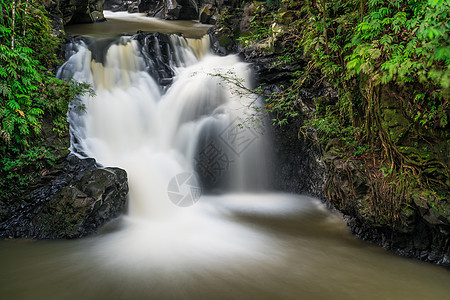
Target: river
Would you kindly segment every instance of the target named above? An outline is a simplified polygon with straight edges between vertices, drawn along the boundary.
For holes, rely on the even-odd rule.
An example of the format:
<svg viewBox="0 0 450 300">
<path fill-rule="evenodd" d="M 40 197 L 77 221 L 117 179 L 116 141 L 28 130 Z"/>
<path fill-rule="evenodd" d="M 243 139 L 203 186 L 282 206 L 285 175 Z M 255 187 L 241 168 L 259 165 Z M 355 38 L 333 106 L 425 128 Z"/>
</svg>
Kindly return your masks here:
<svg viewBox="0 0 450 300">
<path fill-rule="evenodd" d="M 250 67 L 236 56 L 219 57 L 209 53 L 209 38 L 204 36 L 208 28 L 193 22 L 170 22 L 128 15 L 108 13 L 109 22 L 101 24 L 78 25 L 68 29 L 69 33 L 86 35 L 83 39 L 75 39 L 68 47 L 68 59 L 58 75 L 90 83 L 97 95 L 84 97 L 72 105 L 69 115 L 72 140 L 71 150 L 82 157 L 95 157 L 100 164 L 124 168 L 128 172 L 130 189 L 128 213 L 105 227 L 96 235 L 85 239 L 52 241 L 9 240 L 0 242 L 0 294 L 2 299 L 448 299 L 450 292 L 450 274 L 443 268 L 396 256 L 380 248 L 355 239 L 338 213 L 328 210 L 319 200 L 306 196 L 275 192 L 271 187 L 271 163 L 272 155 L 271 132 L 263 117 L 254 116 L 260 106 L 257 99 L 248 93 L 253 77 Z M 138 30 L 167 33 L 161 34 L 130 36 Z M 184 33 L 185 37 L 173 34 Z"/>
</svg>

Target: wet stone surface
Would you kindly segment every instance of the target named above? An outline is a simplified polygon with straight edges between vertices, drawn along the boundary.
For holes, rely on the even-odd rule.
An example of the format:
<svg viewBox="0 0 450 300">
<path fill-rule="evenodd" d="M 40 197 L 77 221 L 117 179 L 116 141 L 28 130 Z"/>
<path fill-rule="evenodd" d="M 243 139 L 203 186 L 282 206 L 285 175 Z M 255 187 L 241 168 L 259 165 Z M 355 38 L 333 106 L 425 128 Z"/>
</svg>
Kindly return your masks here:
<svg viewBox="0 0 450 300">
<path fill-rule="evenodd" d="M 66 158 L 61 159 L 51 171 L 34 183 L 30 191 L 17 206 L 13 207 L 0 224 L 0 238 L 28 238 L 41 239 L 74 238 L 86 236 L 95 232 L 103 225 L 123 213 L 126 208 L 128 188 L 127 175 L 124 170 L 117 168 L 100 168 L 93 159 L 81 159 L 70 153 Z"/>
</svg>

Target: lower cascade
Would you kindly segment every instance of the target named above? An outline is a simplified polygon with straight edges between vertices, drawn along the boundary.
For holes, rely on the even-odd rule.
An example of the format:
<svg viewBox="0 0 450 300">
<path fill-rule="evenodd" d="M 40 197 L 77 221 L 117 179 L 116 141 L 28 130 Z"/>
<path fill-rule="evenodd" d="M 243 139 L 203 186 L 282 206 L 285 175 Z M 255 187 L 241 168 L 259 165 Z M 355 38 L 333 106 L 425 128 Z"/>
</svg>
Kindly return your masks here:
<svg viewBox="0 0 450 300">
<path fill-rule="evenodd" d="M 263 244 L 259 233 L 221 218 L 225 206 L 242 204 L 246 205 L 274 197 L 260 192 L 270 190 L 270 150 L 267 144 L 270 134 L 257 114 L 257 99 L 249 93 L 252 75 L 248 64 L 242 62 L 235 56 L 220 57 L 209 53 L 209 36 L 199 39 L 186 39 L 177 35 L 139 34 L 133 37 L 123 36 L 117 40 L 100 43 L 91 40 L 74 42 L 68 47 L 70 58 L 60 70 L 59 76 L 91 84 L 95 91 L 95 96 L 89 95 L 72 104 L 69 120 L 71 125 L 72 151 L 82 157 L 94 157 L 100 165 L 124 168 L 128 174 L 130 190 L 129 195 L 129 211 L 121 231 L 111 234 L 101 246 L 118 251 L 114 256 L 116 261 L 133 259 L 136 264 L 161 262 L 161 257 L 179 258 L 180 263 L 187 264 L 186 255 L 205 257 L 205 251 L 210 255 L 254 255 L 252 248 Z M 292 204 L 292 197 L 278 195 L 288 207 Z M 149 256 L 144 260 L 138 253 Z M 187 261 L 199 263 L 192 258 Z"/>
</svg>

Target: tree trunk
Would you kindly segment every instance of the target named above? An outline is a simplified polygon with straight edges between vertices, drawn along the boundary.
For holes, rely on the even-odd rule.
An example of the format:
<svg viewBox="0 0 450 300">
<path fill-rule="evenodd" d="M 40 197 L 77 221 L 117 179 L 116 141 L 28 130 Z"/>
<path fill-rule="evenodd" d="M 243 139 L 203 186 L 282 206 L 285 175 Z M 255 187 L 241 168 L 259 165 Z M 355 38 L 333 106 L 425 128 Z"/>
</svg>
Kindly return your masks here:
<svg viewBox="0 0 450 300">
<path fill-rule="evenodd" d="M 326 52 L 328 56 L 330 55 L 329 51 L 328 42 L 327 30 L 326 23 L 326 2 L 327 1 L 323 0 L 320 2 L 322 3 L 323 17 L 323 31 L 325 42 L 325 46 Z"/>
<path fill-rule="evenodd" d="M 29 0 L 26 0 L 25 11 L 24 10 L 23 26 L 23 35 L 25 38 L 26 32 L 26 19 L 28 14 L 29 6 Z"/>
<path fill-rule="evenodd" d="M 11 49 L 14 50 L 15 38 L 15 32 L 14 34 L 15 28 L 15 16 L 16 6 L 16 2 L 17 1 L 13 0 L 12 5 L 12 30 L 11 45 Z"/>
</svg>

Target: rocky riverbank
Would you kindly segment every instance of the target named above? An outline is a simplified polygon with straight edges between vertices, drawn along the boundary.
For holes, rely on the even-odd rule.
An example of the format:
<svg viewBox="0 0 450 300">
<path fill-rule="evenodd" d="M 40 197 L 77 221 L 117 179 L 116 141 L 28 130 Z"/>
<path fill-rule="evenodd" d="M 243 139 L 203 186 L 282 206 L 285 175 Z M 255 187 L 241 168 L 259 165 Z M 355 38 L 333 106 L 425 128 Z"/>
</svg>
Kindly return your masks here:
<svg viewBox="0 0 450 300">
<path fill-rule="evenodd" d="M 93 159 L 81 159 L 73 154 L 69 155 L 58 160 L 55 165 L 34 183 L 26 195 L 20 201 L 16 201 L 7 207 L 7 211 L 3 211 L 3 217 L 0 223 L 0 238 L 25 238 L 42 239 L 77 238 L 94 233 L 104 224 L 122 214 L 126 207 L 128 190 L 127 175 L 124 170 L 116 168 L 100 168 Z"/>
<path fill-rule="evenodd" d="M 400 255 L 410 257 L 448 267 L 450 267 L 450 216 L 448 200 L 426 189 L 410 189 L 406 187 L 408 179 L 406 175 L 400 176 L 396 185 L 392 185 L 389 172 L 381 167 L 380 158 L 370 156 L 372 159 L 358 153 L 340 152 L 342 140 L 336 139 L 325 145 L 320 143 L 316 129 L 307 124 L 313 117 L 335 106 L 340 96 L 324 79 L 322 75 L 312 71 L 299 90 L 295 106 L 299 116 L 289 119 L 288 124 L 274 127 L 275 144 L 278 160 L 275 167 L 278 188 L 285 191 L 310 194 L 322 199 L 343 213 L 351 232 L 360 239 L 371 242 Z M 238 53 L 247 61 L 253 64 L 264 93 L 268 95 L 283 93 L 283 87 L 290 86 L 290 82 L 306 70 L 310 59 L 305 57 L 286 64 L 279 64 L 279 57 L 290 43 L 284 39 L 292 13 L 286 12 L 279 14 L 279 18 L 273 20 L 271 33 L 266 39 L 245 44 L 236 40 L 247 35 L 251 28 L 250 21 L 258 22 L 258 14 L 264 15 L 263 8 L 250 4 L 239 10 L 231 10 L 227 16 L 222 17 L 220 24 L 213 34 L 213 49 L 219 54 Z M 429 172 L 429 176 L 442 182 L 446 181 L 445 172 L 438 166 L 440 161 L 446 165 L 446 158 L 440 154 L 446 146 L 437 140 L 430 144 L 419 149 L 410 121 L 402 113 L 401 102 L 394 89 L 384 88 L 381 92 L 380 116 L 383 130 L 389 133 L 393 143 L 401 143 L 400 148 L 405 156 L 414 155 L 430 167 L 423 172 Z M 262 25 L 253 24 L 255 29 Z"/>
</svg>

